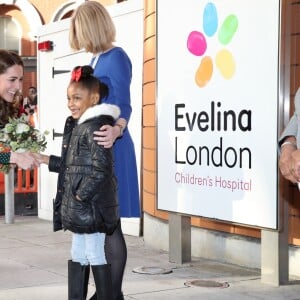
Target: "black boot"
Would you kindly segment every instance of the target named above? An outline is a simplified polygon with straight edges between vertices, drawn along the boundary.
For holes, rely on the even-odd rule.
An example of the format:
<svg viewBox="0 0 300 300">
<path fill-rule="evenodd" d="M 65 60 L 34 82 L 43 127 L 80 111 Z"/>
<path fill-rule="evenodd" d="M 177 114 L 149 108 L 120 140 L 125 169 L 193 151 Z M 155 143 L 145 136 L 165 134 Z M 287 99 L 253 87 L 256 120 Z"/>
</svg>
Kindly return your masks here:
<svg viewBox="0 0 300 300">
<path fill-rule="evenodd" d="M 97 299 L 106 300 L 112 300 L 113 298 L 112 283 L 110 265 L 106 264 L 104 265 L 93 265 L 92 268 L 95 283 L 96 287 Z"/>
<path fill-rule="evenodd" d="M 68 299 L 71 300 L 86 300 L 89 271 L 89 266 L 83 266 L 79 263 L 69 260 L 68 263 Z"/>
<path fill-rule="evenodd" d="M 89 278 L 90 272 L 90 265 L 84 266 L 85 268 L 84 280 L 83 293 L 83 299 L 86 300 L 87 295 L 88 291 Z"/>
</svg>

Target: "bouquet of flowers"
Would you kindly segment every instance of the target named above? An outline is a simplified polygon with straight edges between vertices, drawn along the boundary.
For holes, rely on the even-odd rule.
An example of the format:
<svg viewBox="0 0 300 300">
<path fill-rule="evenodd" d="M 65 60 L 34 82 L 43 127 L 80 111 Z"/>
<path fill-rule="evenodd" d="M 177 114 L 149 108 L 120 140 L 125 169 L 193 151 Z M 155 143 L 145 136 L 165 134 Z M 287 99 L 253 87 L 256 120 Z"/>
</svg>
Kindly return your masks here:
<svg viewBox="0 0 300 300">
<path fill-rule="evenodd" d="M 46 148 L 47 143 L 45 135 L 49 134 L 48 130 L 42 133 L 31 125 L 30 124 L 26 115 L 22 115 L 18 118 L 10 118 L 8 123 L 6 124 L 4 128 L 0 129 L 0 152 L 7 152 L 11 151 L 16 152 L 23 152 L 27 151 L 36 152 L 43 152 Z M 0 165 L 0 172 L 9 173 L 10 165 Z"/>
</svg>

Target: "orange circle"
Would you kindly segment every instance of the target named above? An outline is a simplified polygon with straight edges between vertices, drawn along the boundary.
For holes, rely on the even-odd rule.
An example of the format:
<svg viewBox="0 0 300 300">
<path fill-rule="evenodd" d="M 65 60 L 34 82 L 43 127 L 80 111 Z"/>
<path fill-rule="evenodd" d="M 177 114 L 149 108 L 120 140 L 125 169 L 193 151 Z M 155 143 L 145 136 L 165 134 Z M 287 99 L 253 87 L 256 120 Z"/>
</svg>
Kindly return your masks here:
<svg viewBox="0 0 300 300">
<path fill-rule="evenodd" d="M 199 66 L 196 72 L 195 76 L 195 80 L 198 86 L 200 87 L 204 87 L 210 80 L 212 76 L 213 70 L 213 64 L 212 59 L 208 56 L 204 57 L 203 57 Z"/>
</svg>

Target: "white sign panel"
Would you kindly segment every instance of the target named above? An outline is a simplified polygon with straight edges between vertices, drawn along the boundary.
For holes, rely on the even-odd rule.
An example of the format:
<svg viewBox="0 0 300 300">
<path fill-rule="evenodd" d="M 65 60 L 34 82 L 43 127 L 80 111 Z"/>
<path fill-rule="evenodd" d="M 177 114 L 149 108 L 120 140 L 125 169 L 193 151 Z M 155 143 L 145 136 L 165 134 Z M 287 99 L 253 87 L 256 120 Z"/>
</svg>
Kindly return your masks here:
<svg viewBox="0 0 300 300">
<path fill-rule="evenodd" d="M 157 130 L 158 164 L 157 201 L 158 209 L 261 227 L 277 229 L 277 125 L 280 0 L 221 0 L 209 1 L 191 0 L 184 2 L 177 0 L 157 1 Z"/>
</svg>

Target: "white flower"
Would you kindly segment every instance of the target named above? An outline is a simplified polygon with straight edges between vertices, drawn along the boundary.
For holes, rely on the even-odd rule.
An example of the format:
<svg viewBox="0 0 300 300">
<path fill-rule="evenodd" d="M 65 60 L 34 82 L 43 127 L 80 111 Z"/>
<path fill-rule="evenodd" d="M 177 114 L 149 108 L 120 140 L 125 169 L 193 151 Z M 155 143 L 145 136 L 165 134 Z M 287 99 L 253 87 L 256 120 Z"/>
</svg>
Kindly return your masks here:
<svg viewBox="0 0 300 300">
<path fill-rule="evenodd" d="M 14 152 L 21 153 L 28 151 L 27 150 L 23 148 L 20 148 L 18 149 Z"/>
<path fill-rule="evenodd" d="M 16 127 L 16 132 L 17 134 L 21 134 L 25 132 L 28 132 L 30 129 L 29 125 L 28 125 L 24 123 L 18 123 Z"/>
</svg>

